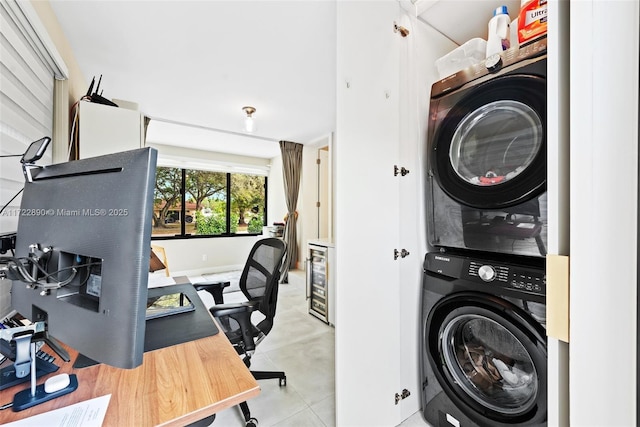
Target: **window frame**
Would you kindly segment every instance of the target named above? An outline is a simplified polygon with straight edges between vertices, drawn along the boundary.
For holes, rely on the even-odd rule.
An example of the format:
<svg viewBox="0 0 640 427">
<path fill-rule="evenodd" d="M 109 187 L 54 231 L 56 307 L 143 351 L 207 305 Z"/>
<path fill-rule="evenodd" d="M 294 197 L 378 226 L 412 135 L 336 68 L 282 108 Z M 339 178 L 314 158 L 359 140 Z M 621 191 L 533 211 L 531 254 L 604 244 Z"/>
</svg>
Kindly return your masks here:
<svg viewBox="0 0 640 427">
<path fill-rule="evenodd" d="M 267 210 L 268 200 L 268 175 L 253 174 L 225 172 L 226 177 L 226 194 L 228 195 L 226 206 L 226 228 L 227 232 L 220 234 L 186 234 L 186 221 L 180 221 L 180 234 L 168 235 L 151 235 L 151 241 L 164 240 L 204 239 L 213 238 L 223 238 L 253 236 L 260 236 L 264 232 L 256 233 L 231 233 L 231 187 L 232 175 L 239 175 L 260 176 L 264 178 L 264 208 L 263 227 L 268 225 L 268 214 Z M 187 209 L 186 204 L 186 192 L 187 171 L 196 169 L 191 169 L 180 167 L 162 166 L 157 167 L 166 167 L 180 170 L 181 174 L 181 181 L 180 196 L 181 200 L 180 207 L 180 218 L 186 218 L 186 213 Z"/>
</svg>

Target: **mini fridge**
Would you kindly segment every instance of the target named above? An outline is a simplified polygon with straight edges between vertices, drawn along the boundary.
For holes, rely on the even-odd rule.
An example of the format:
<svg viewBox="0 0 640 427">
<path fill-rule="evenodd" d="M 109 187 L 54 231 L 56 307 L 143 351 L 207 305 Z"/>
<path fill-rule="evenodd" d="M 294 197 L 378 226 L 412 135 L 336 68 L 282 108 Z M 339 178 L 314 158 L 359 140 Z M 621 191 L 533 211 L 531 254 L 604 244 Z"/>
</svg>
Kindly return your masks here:
<svg viewBox="0 0 640 427">
<path fill-rule="evenodd" d="M 335 299 L 335 272 L 333 269 L 335 265 L 335 248 L 331 242 L 320 240 L 309 241 L 307 248 L 306 267 L 306 295 L 309 302 L 309 312 L 310 314 L 331 325 L 335 325 L 335 311 L 333 302 Z"/>
</svg>

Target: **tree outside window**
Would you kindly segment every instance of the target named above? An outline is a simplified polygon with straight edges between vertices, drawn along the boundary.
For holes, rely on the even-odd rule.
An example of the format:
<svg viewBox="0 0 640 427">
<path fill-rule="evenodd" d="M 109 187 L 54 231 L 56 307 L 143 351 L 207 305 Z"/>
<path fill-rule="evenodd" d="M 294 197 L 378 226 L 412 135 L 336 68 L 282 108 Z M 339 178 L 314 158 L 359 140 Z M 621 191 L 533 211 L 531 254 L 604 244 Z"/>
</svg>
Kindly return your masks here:
<svg viewBox="0 0 640 427">
<path fill-rule="evenodd" d="M 158 167 L 156 177 L 153 231 L 152 237 L 215 236 L 241 234 L 260 234 L 266 222 L 266 206 L 267 180 L 264 176 Z"/>
</svg>

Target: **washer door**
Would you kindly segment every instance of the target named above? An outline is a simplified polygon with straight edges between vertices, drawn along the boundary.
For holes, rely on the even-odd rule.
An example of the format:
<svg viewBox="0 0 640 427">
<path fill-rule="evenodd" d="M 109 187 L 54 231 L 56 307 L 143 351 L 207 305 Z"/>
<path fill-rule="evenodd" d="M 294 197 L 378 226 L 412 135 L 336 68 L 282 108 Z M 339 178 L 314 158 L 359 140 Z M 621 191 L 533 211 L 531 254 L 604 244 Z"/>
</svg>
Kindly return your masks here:
<svg viewBox="0 0 640 427">
<path fill-rule="evenodd" d="M 492 425 L 499 423 L 509 424 L 543 422 L 546 418 L 547 399 L 546 390 L 547 386 L 546 345 L 542 328 L 522 310 L 507 301 L 487 295 L 471 293 L 461 293 L 444 298 L 432 310 L 428 317 L 425 333 L 429 361 L 442 388 L 450 399 L 470 418 L 481 424 Z"/>
<path fill-rule="evenodd" d="M 514 206 L 541 194 L 546 189 L 546 79 L 537 76 L 509 75 L 491 80 L 474 88 L 451 109 L 442 121 L 434 139 L 432 158 L 432 168 L 440 186 L 451 198 L 464 205 L 480 209 L 497 209 Z"/>
</svg>

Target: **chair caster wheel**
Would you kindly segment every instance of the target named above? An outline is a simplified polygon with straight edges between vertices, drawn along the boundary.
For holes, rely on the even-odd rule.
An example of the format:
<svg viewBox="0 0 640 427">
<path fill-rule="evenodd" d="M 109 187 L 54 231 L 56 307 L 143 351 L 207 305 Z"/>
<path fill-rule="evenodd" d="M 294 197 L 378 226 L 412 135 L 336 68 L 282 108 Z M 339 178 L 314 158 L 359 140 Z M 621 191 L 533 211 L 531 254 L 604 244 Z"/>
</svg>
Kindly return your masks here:
<svg viewBox="0 0 640 427">
<path fill-rule="evenodd" d="M 284 378 L 280 378 L 279 381 L 279 386 L 286 386 L 286 377 Z"/>
<path fill-rule="evenodd" d="M 246 423 L 246 426 L 244 427 L 257 427 L 258 423 L 258 420 L 254 418 L 250 418 Z"/>
</svg>

